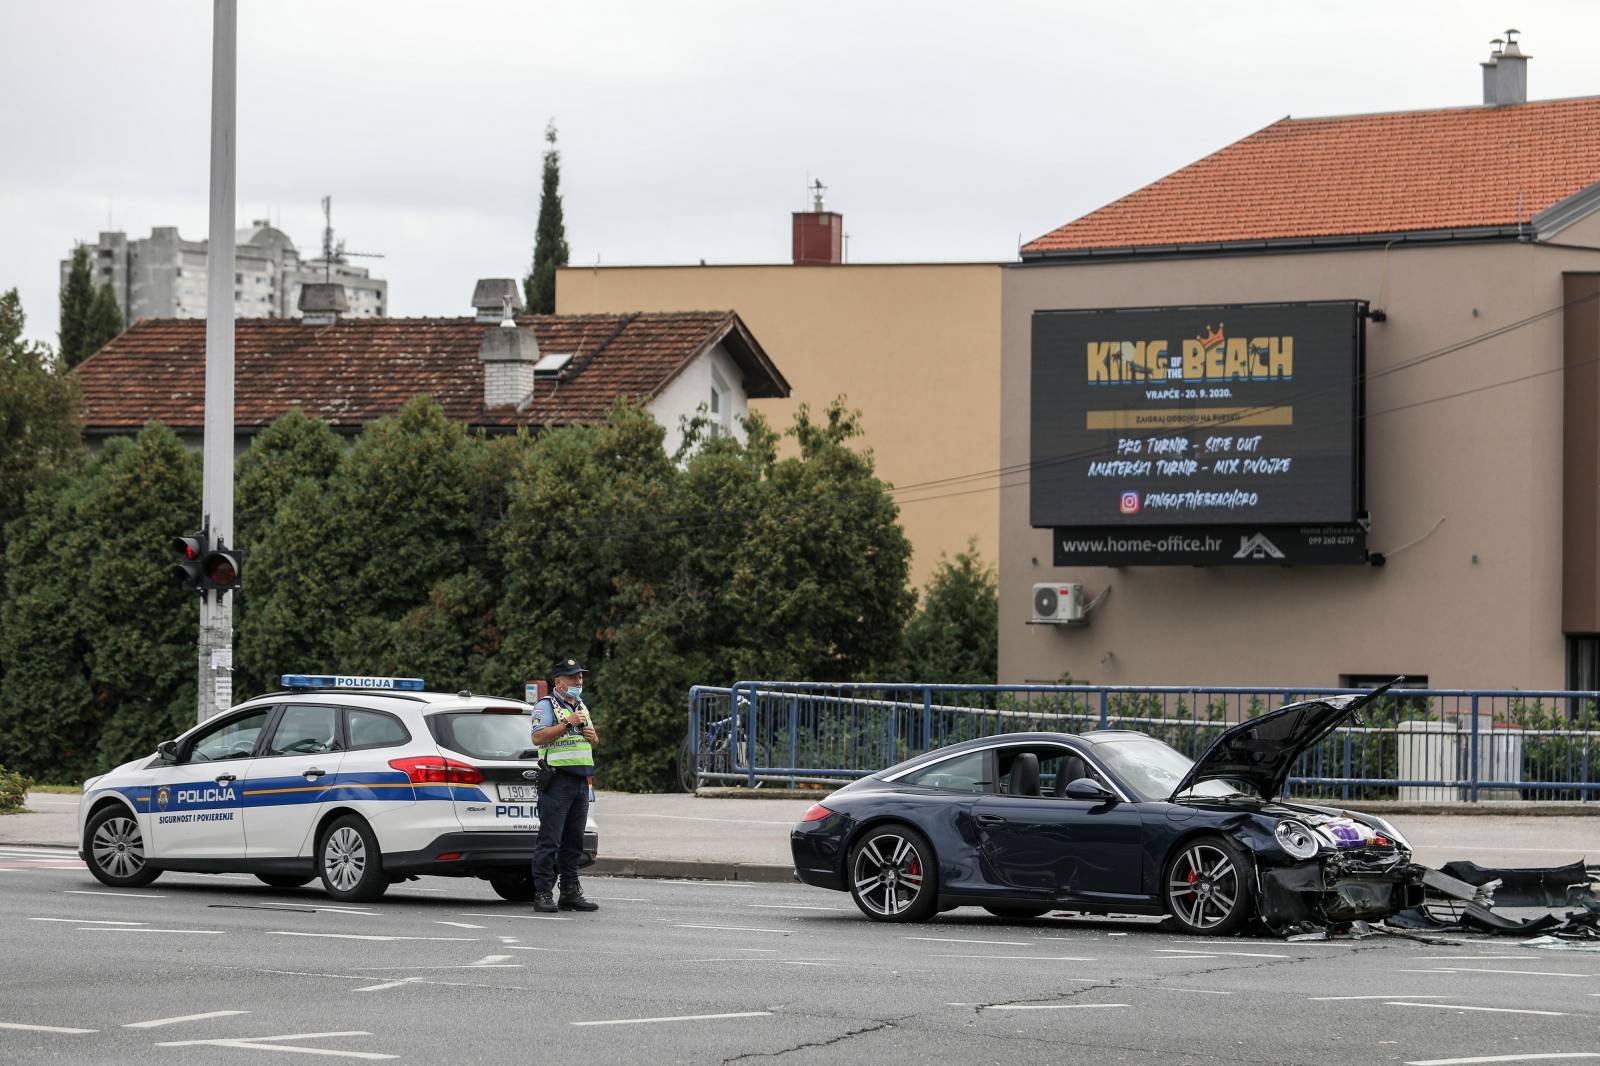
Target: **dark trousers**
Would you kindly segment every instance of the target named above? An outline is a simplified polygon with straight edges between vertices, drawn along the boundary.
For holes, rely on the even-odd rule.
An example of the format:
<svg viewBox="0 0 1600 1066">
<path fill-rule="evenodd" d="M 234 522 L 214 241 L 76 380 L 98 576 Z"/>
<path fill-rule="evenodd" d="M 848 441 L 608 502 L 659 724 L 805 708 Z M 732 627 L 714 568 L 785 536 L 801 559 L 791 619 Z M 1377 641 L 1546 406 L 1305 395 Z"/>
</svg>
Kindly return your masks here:
<svg viewBox="0 0 1600 1066">
<path fill-rule="evenodd" d="M 549 789 L 540 790 L 538 802 L 539 829 L 532 860 L 532 876 L 536 891 L 549 893 L 556 884 L 558 871 L 562 893 L 576 893 L 579 889 L 578 869 L 583 853 L 583 839 L 589 803 L 587 778 L 557 771 Z"/>
</svg>

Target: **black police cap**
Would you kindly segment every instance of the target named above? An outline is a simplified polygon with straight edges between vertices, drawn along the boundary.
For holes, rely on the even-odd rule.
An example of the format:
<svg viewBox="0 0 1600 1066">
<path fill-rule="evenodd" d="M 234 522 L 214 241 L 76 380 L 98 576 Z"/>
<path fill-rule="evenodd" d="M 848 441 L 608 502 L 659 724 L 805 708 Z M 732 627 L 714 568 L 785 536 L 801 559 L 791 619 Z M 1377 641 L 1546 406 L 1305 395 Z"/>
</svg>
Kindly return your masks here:
<svg viewBox="0 0 1600 1066">
<path fill-rule="evenodd" d="M 552 679 L 583 674 L 587 671 L 574 659 L 569 657 L 557 661 L 551 669 L 550 675 Z"/>
</svg>

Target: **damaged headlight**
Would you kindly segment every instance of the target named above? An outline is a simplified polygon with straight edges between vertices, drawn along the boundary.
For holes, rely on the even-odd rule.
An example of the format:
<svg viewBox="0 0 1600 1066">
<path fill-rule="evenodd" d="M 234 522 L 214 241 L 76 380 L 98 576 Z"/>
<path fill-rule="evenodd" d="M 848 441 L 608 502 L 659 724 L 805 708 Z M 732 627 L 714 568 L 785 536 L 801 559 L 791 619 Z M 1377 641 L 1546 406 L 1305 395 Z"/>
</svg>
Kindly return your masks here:
<svg viewBox="0 0 1600 1066">
<path fill-rule="evenodd" d="M 1396 843 L 1408 851 L 1415 851 L 1408 839 L 1395 828 L 1392 823 L 1381 817 L 1369 814 L 1370 819 L 1388 839 Z"/>
<path fill-rule="evenodd" d="M 1279 845 L 1287 854 L 1296 859 L 1308 859 L 1314 857 L 1320 849 L 1319 840 L 1310 828 L 1297 820 L 1285 819 L 1278 822 L 1274 830 L 1276 839 Z"/>
</svg>

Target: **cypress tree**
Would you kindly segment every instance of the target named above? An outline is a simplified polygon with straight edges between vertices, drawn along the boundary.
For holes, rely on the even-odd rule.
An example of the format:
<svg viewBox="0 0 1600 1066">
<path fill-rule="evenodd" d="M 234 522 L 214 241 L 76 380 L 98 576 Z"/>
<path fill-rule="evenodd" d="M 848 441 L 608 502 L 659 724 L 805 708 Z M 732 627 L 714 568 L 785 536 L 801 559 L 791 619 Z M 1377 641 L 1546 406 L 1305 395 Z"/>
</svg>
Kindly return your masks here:
<svg viewBox="0 0 1600 1066">
<path fill-rule="evenodd" d="M 111 285 L 105 282 L 96 290 L 87 315 L 83 341 L 83 351 L 79 362 L 87 358 L 123 331 L 123 317 Z"/>
<path fill-rule="evenodd" d="M 524 280 L 525 303 L 531 313 L 550 314 L 555 312 L 556 267 L 568 264 L 569 249 L 565 234 L 560 188 L 560 156 L 556 147 L 557 131 L 552 119 L 545 130 L 545 139 L 548 145 L 543 155 L 542 190 L 531 273 Z"/>
<path fill-rule="evenodd" d="M 68 275 L 60 290 L 59 348 L 61 357 L 68 367 L 76 366 L 89 353 L 84 350 L 94 292 L 86 247 L 79 245 L 74 248 Z"/>
</svg>

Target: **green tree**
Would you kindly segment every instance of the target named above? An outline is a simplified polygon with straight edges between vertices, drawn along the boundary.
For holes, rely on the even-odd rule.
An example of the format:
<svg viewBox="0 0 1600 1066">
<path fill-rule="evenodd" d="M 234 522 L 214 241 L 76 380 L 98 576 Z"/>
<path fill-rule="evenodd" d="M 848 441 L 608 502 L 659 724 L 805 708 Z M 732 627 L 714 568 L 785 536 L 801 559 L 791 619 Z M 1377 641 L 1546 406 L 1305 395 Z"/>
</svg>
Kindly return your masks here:
<svg viewBox="0 0 1600 1066">
<path fill-rule="evenodd" d="M 993 568 L 982 564 L 974 541 L 952 561 L 943 557 L 929 580 L 921 606 L 906 625 L 903 675 L 906 681 L 929 684 L 995 684 L 998 670 L 997 622 L 998 616 L 997 580 Z"/>
<path fill-rule="evenodd" d="M 8 588 L 0 613 L 0 657 L 8 666 L 0 688 L 0 750 L 7 752 L 8 765 L 38 779 L 77 779 L 151 752 L 156 744 L 194 723 L 196 603 L 169 580 L 169 537 L 192 521 L 199 508 L 199 462 L 171 431 L 153 422 L 133 438 L 113 438 L 79 474 L 33 492 L 23 515 L 11 526 L 7 548 Z"/>
<path fill-rule="evenodd" d="M 68 367 L 74 367 L 91 353 L 86 348 L 89 326 L 89 317 L 95 295 L 86 247 L 80 244 L 74 248 L 67 278 L 60 288 L 59 305 L 59 327 L 58 338 L 60 355 Z"/>
<path fill-rule="evenodd" d="M 121 333 L 123 329 L 123 316 L 111 285 L 107 282 L 96 290 L 87 315 L 83 343 L 83 355 L 78 361 L 87 358 Z"/>
<path fill-rule="evenodd" d="M 569 249 L 565 234 L 561 195 L 559 190 L 560 174 L 560 155 L 557 147 L 557 130 L 553 118 L 546 126 L 545 137 L 548 146 L 543 153 L 542 187 L 531 273 L 524 279 L 524 301 L 531 314 L 554 314 L 556 291 L 556 268 L 568 264 Z"/>
<path fill-rule="evenodd" d="M 77 412 L 78 398 L 76 382 L 48 346 L 22 340 L 26 320 L 16 288 L 0 294 L 0 526 L 18 516 L 28 492 L 57 473 L 74 469 L 83 457 L 82 434 Z"/>
</svg>

